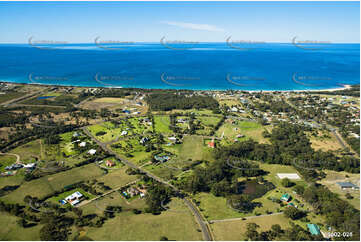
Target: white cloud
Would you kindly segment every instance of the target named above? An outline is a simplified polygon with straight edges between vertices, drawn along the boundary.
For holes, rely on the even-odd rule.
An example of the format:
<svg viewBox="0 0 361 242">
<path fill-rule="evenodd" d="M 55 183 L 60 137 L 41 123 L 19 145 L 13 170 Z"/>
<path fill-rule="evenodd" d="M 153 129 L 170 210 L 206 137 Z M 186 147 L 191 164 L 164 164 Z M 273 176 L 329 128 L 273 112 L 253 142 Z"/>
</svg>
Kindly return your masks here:
<svg viewBox="0 0 361 242">
<path fill-rule="evenodd" d="M 213 25 L 203 24 L 198 24 L 182 22 L 181 22 L 163 21 L 162 23 L 172 26 L 175 26 L 188 29 L 200 30 L 213 31 L 219 32 L 223 32 L 224 30 Z"/>
</svg>

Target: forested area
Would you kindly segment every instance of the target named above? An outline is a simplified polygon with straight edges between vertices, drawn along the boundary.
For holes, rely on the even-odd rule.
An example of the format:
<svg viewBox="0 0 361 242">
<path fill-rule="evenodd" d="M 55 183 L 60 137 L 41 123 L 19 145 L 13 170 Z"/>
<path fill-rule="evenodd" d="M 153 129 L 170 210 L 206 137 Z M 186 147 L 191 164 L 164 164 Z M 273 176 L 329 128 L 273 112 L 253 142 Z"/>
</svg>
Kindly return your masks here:
<svg viewBox="0 0 361 242">
<path fill-rule="evenodd" d="M 150 94 L 145 98 L 150 107 L 154 111 L 169 111 L 175 109 L 197 109 L 206 108 L 210 109 L 214 111 L 218 111 L 219 107 L 218 102 L 214 98 L 207 96 L 190 95 L 178 94 L 167 93 L 165 94 Z"/>
</svg>

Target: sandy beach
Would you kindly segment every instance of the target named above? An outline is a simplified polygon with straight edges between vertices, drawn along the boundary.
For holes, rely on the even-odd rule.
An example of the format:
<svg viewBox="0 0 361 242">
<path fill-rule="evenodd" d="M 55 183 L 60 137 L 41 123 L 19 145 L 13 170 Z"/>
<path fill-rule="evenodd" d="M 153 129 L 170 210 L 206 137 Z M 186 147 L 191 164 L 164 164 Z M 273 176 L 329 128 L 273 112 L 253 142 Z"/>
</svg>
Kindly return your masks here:
<svg viewBox="0 0 361 242">
<path fill-rule="evenodd" d="M 351 85 L 346 84 L 341 87 L 337 88 L 322 89 L 312 90 L 306 90 L 308 89 L 302 90 L 278 90 L 264 91 L 260 90 L 256 91 L 247 91 L 251 93 L 262 92 L 266 93 L 279 92 L 319 92 L 330 91 L 328 92 L 343 90 L 350 89 L 351 87 Z"/>
</svg>

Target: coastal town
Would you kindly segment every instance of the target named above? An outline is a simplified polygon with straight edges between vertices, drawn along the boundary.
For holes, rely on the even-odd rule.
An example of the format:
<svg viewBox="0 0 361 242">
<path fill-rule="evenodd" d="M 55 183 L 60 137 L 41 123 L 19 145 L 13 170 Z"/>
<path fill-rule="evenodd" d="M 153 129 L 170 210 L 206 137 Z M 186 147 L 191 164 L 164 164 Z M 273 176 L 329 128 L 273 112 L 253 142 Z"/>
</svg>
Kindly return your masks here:
<svg viewBox="0 0 361 242">
<path fill-rule="evenodd" d="M 6 225 L 7 233 L 1 232 L 2 239 L 9 240 L 173 240 L 326 240 L 359 238 L 360 180 L 360 111 L 359 84 L 335 90 L 296 91 L 207 91 L 55 86 L 19 84 L 1 82 L 0 87 L 0 193 L 1 223 Z"/>
</svg>

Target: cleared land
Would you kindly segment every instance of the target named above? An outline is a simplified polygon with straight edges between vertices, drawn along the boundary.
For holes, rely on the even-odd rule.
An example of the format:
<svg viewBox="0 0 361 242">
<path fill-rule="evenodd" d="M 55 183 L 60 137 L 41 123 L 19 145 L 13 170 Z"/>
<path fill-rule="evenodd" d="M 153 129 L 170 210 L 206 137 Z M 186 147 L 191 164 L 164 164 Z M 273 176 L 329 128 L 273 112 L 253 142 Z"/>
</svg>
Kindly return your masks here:
<svg viewBox="0 0 361 242">
<path fill-rule="evenodd" d="M 19 92 L 8 92 L 4 94 L 0 94 L 0 103 L 3 103 L 23 96 L 26 94 Z"/>
<path fill-rule="evenodd" d="M 238 141 L 242 141 L 251 138 L 256 141 L 262 143 L 268 143 L 268 140 L 264 138 L 262 134 L 265 129 L 262 125 L 256 122 L 250 121 L 242 121 L 231 119 L 227 119 L 222 126 L 218 129 L 216 133 L 217 137 L 222 137 L 223 134 L 224 139 L 222 140 L 222 144 L 225 145 L 234 144 L 236 137 Z M 245 136 L 241 138 L 237 138 L 237 135 L 242 135 Z"/>
<path fill-rule="evenodd" d="M 211 228 L 216 240 L 219 241 L 238 241 L 246 239 L 244 235 L 247 229 L 247 223 L 257 223 L 260 227 L 258 230 L 259 232 L 269 230 L 273 224 L 278 224 L 284 229 L 289 226 L 289 220 L 282 214 L 278 215 L 275 215 L 263 217 L 252 218 L 250 219 L 233 221 L 219 222 L 211 224 Z"/>
<path fill-rule="evenodd" d="M 155 116 L 154 117 L 154 123 L 155 129 L 157 132 L 169 134 L 173 132 L 169 129 L 170 122 L 170 120 L 169 116 L 161 115 L 157 115 Z"/>
<path fill-rule="evenodd" d="M 20 218 L 13 216 L 6 213 L 0 212 L 0 240 L 5 241 L 33 241 L 38 240 L 36 241 L 40 241 L 39 232 L 42 227 L 41 225 L 39 226 L 32 227 L 28 228 L 23 228 L 18 225 L 17 222 Z"/>
<path fill-rule="evenodd" d="M 330 132 L 326 131 L 319 131 L 317 135 L 318 136 L 315 136 L 308 134 L 308 136 L 310 139 L 312 148 L 313 148 L 316 150 L 331 151 L 342 150 L 342 146 L 340 144 L 337 140 L 335 136 Z"/>
<path fill-rule="evenodd" d="M 41 198 L 50 195 L 55 191 L 59 191 L 65 186 L 73 184 L 82 181 L 93 179 L 103 175 L 103 171 L 94 164 L 90 164 L 81 167 L 72 169 L 67 171 L 61 172 L 30 181 L 23 184 L 18 189 L 7 195 L 1 197 L 1 200 L 12 203 L 17 203 L 24 204 L 23 198 L 27 195 L 35 196 Z"/>
<path fill-rule="evenodd" d="M 105 224 L 100 228 L 87 228 L 84 235 L 94 240 L 136 240 L 140 241 L 149 240 L 159 240 L 161 236 L 165 236 L 170 240 L 202 240 L 202 233 L 197 231 L 198 226 L 189 210 L 186 207 L 179 199 L 169 204 L 170 210 L 163 212 L 159 215 L 145 214 L 144 213 L 137 215 L 130 211 L 124 211 L 116 215 L 115 218 L 107 220 Z M 125 209 L 134 206 L 131 204 L 140 200 L 136 199 L 130 203 L 130 205 L 116 202 L 111 204 L 117 204 L 125 208 Z M 102 203 L 98 203 L 98 210 L 100 211 L 109 204 L 104 201 Z M 114 192 L 113 197 L 120 196 Z M 171 209 L 177 209 L 172 212 Z M 90 205 L 95 207 L 95 204 Z M 175 211 L 180 211 L 181 213 Z"/>
<path fill-rule="evenodd" d="M 319 182 L 329 188 L 330 190 L 331 191 L 340 195 L 340 198 L 348 202 L 354 206 L 355 208 L 360 209 L 360 192 L 359 190 L 355 190 L 349 189 L 342 190 L 337 183 L 338 182 L 350 182 L 360 187 L 360 174 L 355 174 L 344 172 L 338 172 L 327 170 L 323 171 L 327 174 L 326 178 L 323 179 Z M 352 199 L 348 199 L 345 197 L 346 193 L 351 193 L 349 194 L 353 197 Z"/>
<path fill-rule="evenodd" d="M 199 206 L 202 212 L 208 220 L 218 220 L 230 218 L 238 218 L 257 215 L 263 215 L 268 213 L 266 212 L 270 212 L 274 213 L 282 211 L 283 208 L 277 203 L 272 201 L 271 198 L 279 199 L 284 193 L 288 193 L 298 200 L 293 200 L 293 203 L 305 209 L 312 209 L 309 205 L 302 202 L 301 198 L 295 194 L 293 192 L 292 188 L 286 188 L 281 185 L 281 179 L 278 178 L 277 173 L 298 173 L 293 167 L 273 164 L 266 164 L 260 163 L 260 168 L 270 173 L 263 177 L 268 181 L 274 184 L 276 188 L 269 191 L 261 197 L 253 200 L 253 202 L 257 202 L 262 203 L 262 207 L 257 207 L 250 213 L 243 213 L 233 209 L 229 206 L 227 204 L 226 198 L 222 197 L 217 197 L 210 193 L 199 193 L 194 196 L 195 199 L 200 202 Z M 293 180 L 294 183 L 299 185 L 306 186 L 307 184 L 302 180 Z"/>
</svg>

